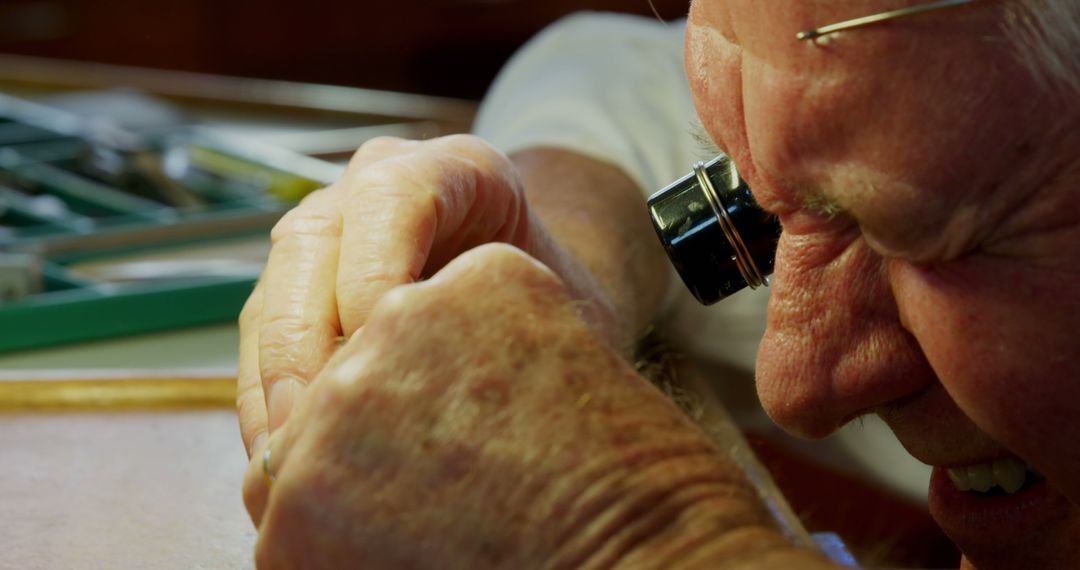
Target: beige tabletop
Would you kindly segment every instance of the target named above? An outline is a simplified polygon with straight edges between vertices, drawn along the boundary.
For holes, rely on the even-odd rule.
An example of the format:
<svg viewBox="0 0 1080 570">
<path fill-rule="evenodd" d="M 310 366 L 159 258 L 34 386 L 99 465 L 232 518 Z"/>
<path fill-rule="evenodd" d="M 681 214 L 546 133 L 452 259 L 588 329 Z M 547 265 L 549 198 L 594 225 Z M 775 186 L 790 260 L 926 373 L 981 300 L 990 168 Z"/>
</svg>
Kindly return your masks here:
<svg viewBox="0 0 1080 570">
<path fill-rule="evenodd" d="M 251 568 L 255 533 L 241 501 L 241 483 L 246 461 L 232 404 L 238 340 L 235 322 L 11 353 L 0 354 L 0 570 L 47 569 L 216 569 Z M 177 107 L 204 128 L 231 136 L 252 136 L 264 143 L 331 160 L 346 160 L 354 148 L 377 135 L 425 137 L 466 130 L 476 109 L 473 102 L 352 88 L 232 78 L 0 55 L 0 92 L 85 110 L 94 102 L 98 114 L 147 102 L 131 93 L 138 92 Z M 22 405 L 52 400 L 74 411 L 19 411 Z M 206 388 L 191 388 L 191 378 L 216 377 Z M 71 96 L 72 92 L 104 92 L 108 97 Z"/>
<path fill-rule="evenodd" d="M 90 413 L 85 412 L 0 414 L 0 569 L 228 569 L 251 568 L 255 533 L 243 507 L 239 488 L 246 463 L 235 416 L 231 410 Z"/>
<path fill-rule="evenodd" d="M 230 398 L 218 387 L 212 403 L 178 404 L 173 409 L 154 409 L 134 403 L 134 410 L 120 411 L 117 401 L 106 405 L 81 393 L 88 405 L 73 405 L 82 411 L 0 412 L 0 570 L 73 569 L 113 570 L 132 569 L 251 569 L 255 533 L 243 507 L 240 488 L 246 460 Z M 235 371 L 237 336 L 235 324 L 225 324 L 0 355 L 0 410 L 20 392 L 11 388 L 22 378 L 74 378 L 100 386 L 92 377 L 108 377 L 124 372 L 150 377 L 172 371 L 229 378 Z M 163 396 L 126 387 L 119 391 L 153 401 Z"/>
</svg>

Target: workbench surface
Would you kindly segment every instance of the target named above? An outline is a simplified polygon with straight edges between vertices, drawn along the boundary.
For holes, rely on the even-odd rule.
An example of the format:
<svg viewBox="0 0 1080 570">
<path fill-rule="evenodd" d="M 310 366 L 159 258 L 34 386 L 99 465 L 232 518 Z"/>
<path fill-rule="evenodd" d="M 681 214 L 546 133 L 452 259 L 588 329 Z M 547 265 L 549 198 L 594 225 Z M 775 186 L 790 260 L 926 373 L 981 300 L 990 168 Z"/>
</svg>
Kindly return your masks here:
<svg viewBox="0 0 1080 570">
<path fill-rule="evenodd" d="M 242 504 L 240 489 L 246 462 L 235 416 L 231 410 L 206 411 L 0 414 L 0 570 L 93 569 L 240 569 L 253 567 L 252 553 L 256 535 Z"/>
</svg>

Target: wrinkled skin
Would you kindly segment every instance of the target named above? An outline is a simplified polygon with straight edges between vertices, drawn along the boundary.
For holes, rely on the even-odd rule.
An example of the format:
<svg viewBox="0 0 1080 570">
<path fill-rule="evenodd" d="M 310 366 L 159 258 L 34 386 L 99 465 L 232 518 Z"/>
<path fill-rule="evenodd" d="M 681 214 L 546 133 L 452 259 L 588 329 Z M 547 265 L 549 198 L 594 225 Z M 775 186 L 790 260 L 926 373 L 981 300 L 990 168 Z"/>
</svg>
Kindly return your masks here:
<svg viewBox="0 0 1080 570">
<path fill-rule="evenodd" d="M 422 142 L 383 137 L 367 142 L 355 153 L 341 181 L 306 198 L 276 225 L 271 236 L 273 245 L 265 272 L 242 312 L 238 404 L 242 435 L 248 450 L 285 421 L 294 403 L 338 347 L 340 336 L 349 337 L 362 327 L 373 305 L 390 289 L 429 276 L 458 254 L 484 242 L 511 243 L 557 270 L 598 330 L 613 342 L 617 332 L 610 302 L 592 277 L 555 244 L 530 210 L 513 168 L 506 157 L 473 136 L 453 136 Z"/>
<path fill-rule="evenodd" d="M 243 313 L 239 404 L 245 440 L 254 453 L 244 496 L 261 533 L 257 557 L 261 567 L 334 567 L 346 562 L 377 567 L 524 567 L 578 563 L 700 562 L 699 567 L 749 567 L 750 554 L 787 552 L 721 455 L 705 449 L 702 436 L 618 360 L 610 302 L 532 219 L 508 162 L 470 138 L 417 143 L 384 140 L 359 151 L 342 183 L 311 198 L 277 228 L 268 271 Z M 1039 528 L 1009 528 L 993 538 L 945 526 L 978 567 L 1076 567 L 1080 487 L 1077 342 L 1080 239 L 1076 107 L 1043 95 L 1000 38 L 998 1 L 846 34 L 820 46 L 793 41 L 794 32 L 914 1 L 853 0 L 776 3 L 757 0 L 701 0 L 693 5 L 687 40 L 687 63 L 700 116 L 712 136 L 731 154 L 761 202 L 784 222 L 767 333 L 759 358 L 759 391 L 770 415 L 790 430 L 819 437 L 859 414 L 879 412 L 917 458 L 936 465 L 962 465 L 1014 454 L 1042 470 L 1059 500 L 1058 516 Z M 258 460 L 269 428 L 277 483 L 267 489 Z M 545 356 L 514 375 L 513 346 L 538 346 Z M 663 453 L 641 455 L 620 438 L 627 427 L 658 425 L 632 439 Z M 554 271 L 546 271 L 507 246 L 472 247 L 490 241 L 508 242 Z M 805 562 L 753 559 L 761 567 L 811 567 Z M 507 415 L 476 413 L 502 396 Z M 271 393 L 288 377 L 310 388 Z M 352 339 L 324 369 L 340 333 Z M 575 504 L 575 497 L 595 497 L 598 504 Z M 565 413 L 581 403 L 592 413 Z"/>
<path fill-rule="evenodd" d="M 260 533 L 255 557 L 259 568 L 397 568 L 671 567 L 717 567 L 715 560 L 733 561 L 737 568 L 827 566 L 822 556 L 794 547 L 777 528 L 738 469 L 666 398 L 627 364 L 607 294 L 574 259 L 556 245 L 530 211 L 509 160 L 474 137 L 449 137 L 420 143 L 381 138 L 360 148 L 340 183 L 309 198 L 277 225 L 269 265 L 241 316 L 239 402 L 242 432 L 253 458 L 245 480 L 245 503 Z M 264 480 L 262 457 L 268 447 L 275 483 Z M 295 380 L 285 403 L 273 396 L 277 385 Z M 338 334 L 350 339 L 339 349 Z"/>
<path fill-rule="evenodd" d="M 1080 357 L 1080 159 L 1080 120 L 1076 96 L 1059 98 L 1045 91 L 1017 61 L 1000 31 L 1002 3 L 990 2 L 843 34 L 819 45 L 792 40 L 797 31 L 918 2 L 863 0 L 778 3 L 749 0 L 699 0 L 693 4 L 686 42 L 686 61 L 698 110 L 707 130 L 734 159 L 763 206 L 779 215 L 784 227 L 776 264 L 767 332 L 758 356 L 758 392 L 768 412 L 781 425 L 803 435 L 823 436 L 859 414 L 880 413 L 914 457 L 937 466 L 965 465 L 1014 454 L 1042 471 L 1059 498 L 1053 522 L 1041 528 L 1013 528 L 989 535 L 967 532 L 955 523 L 943 525 L 978 568 L 1073 567 L 1080 565 L 1080 448 Z"/>
<path fill-rule="evenodd" d="M 641 378 L 580 317 L 578 307 L 561 280 L 548 269 L 509 245 L 493 244 L 471 249 L 423 283 L 394 288 L 375 304 L 363 329 L 344 345 L 310 387 L 282 429 L 272 436 L 271 467 L 276 476 L 268 501 L 260 461 L 253 462 L 247 477 L 246 500 L 260 532 L 255 561 L 263 568 L 465 568 L 605 567 L 647 559 L 661 567 L 688 554 L 686 535 L 671 531 L 685 518 L 684 508 L 712 503 L 725 511 L 725 519 L 767 524 L 768 516 L 754 502 L 731 499 L 753 494 L 678 409 Z"/>
</svg>

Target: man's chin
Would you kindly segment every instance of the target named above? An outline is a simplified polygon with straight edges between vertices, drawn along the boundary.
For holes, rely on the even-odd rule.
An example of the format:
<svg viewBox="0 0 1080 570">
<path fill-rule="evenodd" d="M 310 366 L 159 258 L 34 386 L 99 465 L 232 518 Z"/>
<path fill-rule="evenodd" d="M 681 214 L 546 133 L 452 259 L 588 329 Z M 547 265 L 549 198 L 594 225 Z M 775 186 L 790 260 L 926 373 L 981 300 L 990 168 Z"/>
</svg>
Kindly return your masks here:
<svg viewBox="0 0 1080 570">
<path fill-rule="evenodd" d="M 936 468 L 931 479 L 929 502 L 931 515 L 948 536 L 955 542 L 964 554 L 963 568 L 976 568 L 980 570 L 1013 569 L 1017 568 L 1070 569 L 1080 568 L 1080 508 L 1070 503 L 1044 480 L 1013 495 L 984 495 L 955 489 L 942 469 Z"/>
</svg>

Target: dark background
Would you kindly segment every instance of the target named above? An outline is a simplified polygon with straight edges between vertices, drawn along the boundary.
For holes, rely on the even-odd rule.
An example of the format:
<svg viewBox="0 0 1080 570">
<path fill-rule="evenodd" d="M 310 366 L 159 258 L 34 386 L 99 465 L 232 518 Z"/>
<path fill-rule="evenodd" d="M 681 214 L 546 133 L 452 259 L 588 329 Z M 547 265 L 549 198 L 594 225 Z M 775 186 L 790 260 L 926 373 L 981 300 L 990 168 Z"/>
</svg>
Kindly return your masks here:
<svg viewBox="0 0 1080 570">
<path fill-rule="evenodd" d="M 568 13 L 581 10 L 623 11 L 653 16 L 649 0 L 360 0 L 351 1 L 286 0 L 0 0 L 0 52 L 232 75 L 348 85 L 471 98 L 480 97 L 498 69 L 514 49 L 547 24 Z M 690 0 L 653 0 L 656 12 L 667 19 L 685 16 Z"/>
</svg>

